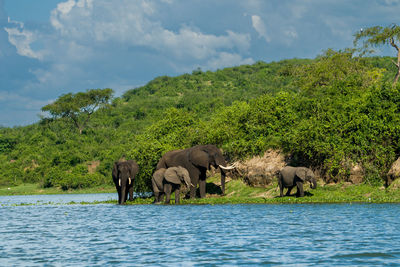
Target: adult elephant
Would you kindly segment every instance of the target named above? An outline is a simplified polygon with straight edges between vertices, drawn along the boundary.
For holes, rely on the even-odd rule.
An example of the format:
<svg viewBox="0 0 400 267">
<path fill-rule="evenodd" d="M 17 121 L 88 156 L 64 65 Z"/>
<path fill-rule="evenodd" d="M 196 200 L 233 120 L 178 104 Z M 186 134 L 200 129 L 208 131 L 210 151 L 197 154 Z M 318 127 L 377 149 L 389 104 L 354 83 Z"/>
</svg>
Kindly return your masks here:
<svg viewBox="0 0 400 267">
<path fill-rule="evenodd" d="M 289 196 L 291 191 L 293 187 L 297 186 L 297 190 L 296 197 L 304 197 L 303 183 L 307 181 L 311 183 L 311 188 L 314 189 L 317 187 L 317 184 L 314 173 L 309 168 L 303 167 L 295 167 L 287 166 L 281 169 L 279 174 L 278 183 L 280 190 L 280 196 L 283 197 L 283 189 L 288 188 L 286 196 Z"/>
<path fill-rule="evenodd" d="M 113 181 L 116 187 L 118 194 L 118 204 L 124 204 L 128 197 L 129 192 L 129 199 L 133 201 L 133 185 L 135 177 L 139 171 L 139 166 L 135 161 L 131 160 L 125 161 L 119 161 L 115 162 L 113 167 L 112 174 Z"/>
<path fill-rule="evenodd" d="M 175 191 L 175 204 L 180 204 L 180 191 L 182 182 L 185 184 L 188 189 L 191 183 L 189 174 L 187 170 L 180 166 L 178 167 L 171 167 L 167 169 L 163 168 L 159 169 L 153 174 L 152 183 L 154 195 L 154 203 L 161 203 L 164 193 L 166 197 L 165 204 L 169 204 L 170 202 L 171 193 Z"/>
<path fill-rule="evenodd" d="M 206 192 L 206 172 L 212 166 L 220 169 L 221 175 L 221 186 L 222 194 L 225 194 L 225 183 L 226 171 L 235 168 L 232 166 L 227 167 L 227 164 L 220 150 L 214 145 L 198 145 L 193 147 L 181 150 L 175 150 L 165 153 L 159 161 L 157 165 L 156 169 L 166 168 L 181 166 L 185 168 L 189 173 L 192 185 L 190 187 L 190 198 L 195 198 L 196 194 L 197 185 L 199 185 L 200 197 L 204 199 Z"/>
</svg>

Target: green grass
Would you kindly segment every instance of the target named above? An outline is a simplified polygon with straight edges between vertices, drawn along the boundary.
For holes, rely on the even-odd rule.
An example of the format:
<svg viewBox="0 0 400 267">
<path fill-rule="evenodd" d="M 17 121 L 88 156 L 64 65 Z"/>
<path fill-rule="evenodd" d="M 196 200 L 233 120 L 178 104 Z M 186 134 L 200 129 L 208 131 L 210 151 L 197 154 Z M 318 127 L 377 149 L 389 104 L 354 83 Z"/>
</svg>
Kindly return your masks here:
<svg viewBox="0 0 400 267">
<path fill-rule="evenodd" d="M 306 196 L 299 198 L 295 197 L 296 189 L 292 190 L 292 196 L 279 197 L 279 190 L 276 183 L 265 188 L 260 188 L 250 187 L 246 185 L 240 180 L 230 180 L 226 185 L 226 195 L 222 196 L 218 194 L 207 194 L 207 197 L 202 199 L 181 199 L 181 204 L 196 204 L 200 205 L 207 204 L 213 205 L 214 204 L 285 204 L 308 203 L 396 203 L 400 203 L 400 190 L 393 187 L 386 189 L 383 187 L 372 186 L 364 184 L 360 185 L 339 184 L 319 186 L 318 188 L 313 190 L 307 185 L 305 186 Z M 152 204 L 153 198 L 147 199 L 136 199 L 131 202 L 127 202 L 128 205 L 137 204 Z M 218 183 L 218 178 L 210 178 L 207 183 Z M 174 204 L 174 195 L 171 198 L 171 204 Z"/>
<path fill-rule="evenodd" d="M 296 189 L 292 190 L 293 195 L 286 197 L 279 197 L 279 191 L 276 183 L 265 188 L 261 188 L 249 187 L 240 180 L 231 180 L 226 183 L 226 196 L 220 196 L 217 185 L 220 179 L 216 177 L 212 177 L 207 180 L 207 192 L 211 193 L 206 198 L 200 199 L 181 199 L 181 204 L 207 205 L 222 204 L 284 204 L 309 203 L 400 203 L 400 189 L 399 191 L 400 180 L 395 182 L 392 186 L 387 189 L 383 187 L 372 186 L 364 184 L 360 185 L 339 184 L 318 186 L 318 188 L 313 190 L 307 185 L 305 186 L 306 196 L 301 198 L 295 198 Z M 0 188 L 0 195 L 17 195 L 40 194 L 79 193 L 115 193 L 115 188 L 110 186 L 98 187 L 94 188 L 65 191 L 54 188 L 45 189 L 41 188 L 36 184 L 25 184 L 16 187 L 6 188 Z M 154 198 L 137 198 L 133 201 L 128 201 L 126 205 L 151 204 Z M 116 204 L 117 200 L 111 200 L 107 201 L 85 202 L 72 202 L 66 204 Z M 46 203 L 39 203 L 37 204 L 17 204 L 20 205 L 42 205 Z M 171 198 L 171 204 L 174 204 L 174 194 Z"/>
<path fill-rule="evenodd" d="M 63 190 L 60 188 L 53 187 L 49 188 L 43 188 L 38 185 L 40 184 L 20 184 L 22 185 L 4 187 L 0 188 L 0 195 L 30 195 L 53 194 L 78 194 L 101 193 L 111 193 L 115 192 L 115 186 L 107 186 L 107 185 L 89 188 L 80 189 L 72 190 Z"/>
</svg>

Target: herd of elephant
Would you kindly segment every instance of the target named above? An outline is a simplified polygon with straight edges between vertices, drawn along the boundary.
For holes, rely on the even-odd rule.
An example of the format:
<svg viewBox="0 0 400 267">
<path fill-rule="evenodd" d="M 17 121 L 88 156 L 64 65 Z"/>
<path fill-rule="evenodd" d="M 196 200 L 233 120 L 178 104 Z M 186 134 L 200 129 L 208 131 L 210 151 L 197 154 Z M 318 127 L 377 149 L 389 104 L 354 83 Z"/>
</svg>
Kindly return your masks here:
<svg viewBox="0 0 400 267">
<path fill-rule="evenodd" d="M 152 184 L 154 196 L 154 203 L 161 203 L 165 195 L 165 204 L 170 204 L 171 194 L 175 192 L 175 203 L 180 204 L 180 192 L 182 184 L 185 184 L 187 188 L 190 188 L 190 198 L 196 198 L 197 185 L 199 187 L 200 199 L 206 196 L 206 173 L 212 166 L 220 170 L 221 176 L 221 188 L 222 194 L 225 194 L 225 182 L 226 172 L 235 168 L 234 165 L 228 166 L 220 150 L 214 145 L 198 145 L 186 149 L 169 151 L 162 156 L 157 165 L 152 178 Z M 133 186 L 135 177 L 139 171 L 139 166 L 135 161 L 131 160 L 115 162 L 112 171 L 112 177 L 118 193 L 118 204 L 124 204 L 128 198 L 133 201 Z M 297 187 L 296 197 L 304 197 L 303 182 L 310 182 L 313 189 L 317 186 L 316 180 L 313 173 L 310 169 L 303 167 L 292 167 L 288 166 L 280 170 L 278 181 L 281 198 L 283 195 L 283 189 L 287 188 L 286 195 L 290 195 L 292 188 Z"/>
</svg>

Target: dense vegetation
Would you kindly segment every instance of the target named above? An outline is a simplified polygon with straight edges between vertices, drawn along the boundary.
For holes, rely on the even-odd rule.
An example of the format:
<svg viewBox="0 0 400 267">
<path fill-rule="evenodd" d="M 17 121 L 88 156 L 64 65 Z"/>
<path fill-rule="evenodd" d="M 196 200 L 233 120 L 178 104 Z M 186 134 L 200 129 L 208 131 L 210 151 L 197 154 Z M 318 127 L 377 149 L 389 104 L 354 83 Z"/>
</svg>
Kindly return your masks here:
<svg viewBox="0 0 400 267">
<path fill-rule="evenodd" d="M 291 155 L 291 163 L 310 165 L 320 170 L 325 180 L 338 181 L 345 180 L 352 165 L 359 164 L 364 168 L 366 182 L 373 185 L 379 185 L 393 162 L 400 154 L 400 87 L 391 85 L 394 75 L 391 58 L 357 58 L 349 51 L 334 52 L 330 50 L 314 60 L 295 59 L 269 63 L 262 62 L 220 70 L 214 72 L 197 70 L 177 77 L 159 77 L 142 87 L 127 91 L 122 97 L 114 98 L 110 106 L 96 110 L 79 132 L 68 117 L 44 118 L 38 123 L 26 127 L 0 128 L 0 186 L 28 183 L 39 183 L 42 187 L 81 188 L 112 184 L 111 171 L 113 162 L 122 157 L 135 159 L 141 168 L 136 184 L 136 191 L 149 191 L 151 175 L 158 160 L 165 151 L 207 143 L 216 144 L 223 149 L 227 159 L 234 160 L 260 154 L 270 148 L 278 148 Z"/>
</svg>

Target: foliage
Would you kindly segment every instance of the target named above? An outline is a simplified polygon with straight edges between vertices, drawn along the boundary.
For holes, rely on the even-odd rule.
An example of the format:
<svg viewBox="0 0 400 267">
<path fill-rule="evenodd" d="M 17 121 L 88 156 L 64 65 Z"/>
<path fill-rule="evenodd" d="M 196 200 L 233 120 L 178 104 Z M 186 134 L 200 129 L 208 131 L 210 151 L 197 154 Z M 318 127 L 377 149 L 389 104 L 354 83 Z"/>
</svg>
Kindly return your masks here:
<svg viewBox="0 0 400 267">
<path fill-rule="evenodd" d="M 106 106 L 109 102 L 112 96 L 113 90 L 108 88 L 106 89 L 92 89 L 85 92 L 80 92 L 75 94 L 69 93 L 61 96 L 54 102 L 43 107 L 41 111 L 48 112 L 55 117 L 70 118 L 78 129 L 80 133 L 85 129 L 92 113 L 99 108 Z"/>
<path fill-rule="evenodd" d="M 369 52 L 369 47 L 372 46 L 386 45 L 389 44 L 396 50 L 397 56 L 397 62 L 393 61 L 394 64 L 397 68 L 397 72 L 393 83 L 396 84 L 400 76 L 400 52 L 399 48 L 400 36 L 400 26 L 396 25 L 397 24 L 393 24 L 388 27 L 384 27 L 378 26 L 370 27 L 366 29 L 362 29 L 354 34 L 355 39 L 354 40 L 354 45 L 357 46 L 357 43 L 361 40 L 363 40 L 363 46 L 361 49 L 362 53 Z"/>
<path fill-rule="evenodd" d="M 352 165 L 361 164 L 366 172 L 366 181 L 372 184 L 379 184 L 398 154 L 399 122 L 399 88 L 386 83 L 383 79 L 385 70 L 374 68 L 365 60 L 353 57 L 352 51 L 337 52 L 329 50 L 312 63 L 293 69 L 297 78 L 289 87 L 294 86 L 295 90 L 283 91 L 274 96 L 267 94 L 248 102 L 236 102 L 231 107 L 223 108 L 209 124 L 205 141 L 222 145 L 230 158 L 241 158 L 263 153 L 269 148 L 279 148 L 292 155 L 290 164 L 299 165 L 311 165 L 321 170 L 325 180 L 337 182 L 348 178 Z"/>
<path fill-rule="evenodd" d="M 16 140 L 14 137 L 1 134 L 0 137 L 0 153 L 5 153 L 9 152 L 13 150 L 15 146 L 17 141 Z"/>
<path fill-rule="evenodd" d="M 394 45 L 396 41 L 399 42 L 400 40 L 400 28 L 397 24 L 393 24 L 389 27 L 375 26 L 364 29 L 362 29 L 354 34 L 354 42 L 355 46 L 362 39 L 364 39 L 363 46 L 364 48 L 368 48 L 370 46 L 377 46 L 387 44 Z"/>
<path fill-rule="evenodd" d="M 391 58 L 384 57 L 362 58 L 354 56 L 353 50 L 337 51 L 328 50 L 322 55 L 313 60 L 294 59 L 268 63 L 261 62 L 220 70 L 214 72 L 197 70 L 192 73 L 174 77 L 158 77 L 144 86 L 127 91 L 122 97 L 112 99 L 111 104 L 104 108 L 111 98 L 112 89 L 92 90 L 82 93 L 65 95 L 42 109 L 49 111 L 54 117 L 29 126 L 0 129 L 0 185 L 7 186 L 38 182 L 43 188 L 58 188 L 66 190 L 112 185 L 111 172 L 114 161 L 123 157 L 136 160 L 141 168 L 135 182 L 135 190 L 141 192 L 149 191 L 151 187 L 151 176 L 160 157 L 169 150 L 185 148 L 198 144 L 215 144 L 222 148 L 227 159 L 231 161 L 262 154 L 269 148 L 281 149 L 289 156 L 289 164 L 311 166 L 319 170 L 324 180 L 338 182 L 347 181 L 352 166 L 358 164 L 365 170 L 367 184 L 380 185 L 391 164 L 400 154 L 400 87 L 389 83 Z M 89 114 L 90 120 L 80 133 L 70 126 L 71 114 L 84 122 Z M 104 98 L 88 97 L 92 93 Z"/>
</svg>

